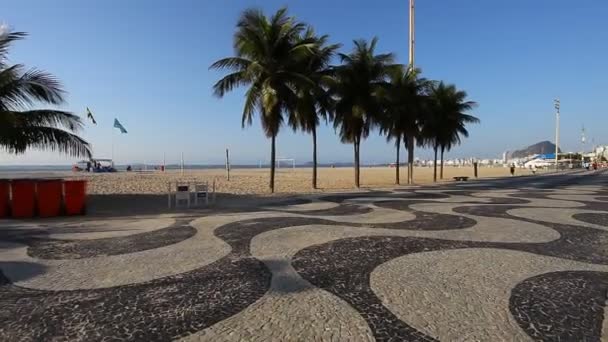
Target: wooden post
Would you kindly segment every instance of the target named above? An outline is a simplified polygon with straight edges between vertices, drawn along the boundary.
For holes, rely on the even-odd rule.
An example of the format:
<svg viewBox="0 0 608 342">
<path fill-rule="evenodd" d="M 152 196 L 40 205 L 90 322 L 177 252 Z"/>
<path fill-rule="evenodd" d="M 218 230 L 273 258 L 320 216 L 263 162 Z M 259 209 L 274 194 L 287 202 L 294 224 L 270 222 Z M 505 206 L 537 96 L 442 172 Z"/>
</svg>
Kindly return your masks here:
<svg viewBox="0 0 608 342">
<path fill-rule="evenodd" d="M 206 180 L 205 185 L 206 192 L 205 194 L 206 198 L 205 196 L 205 204 L 208 205 L 209 205 L 209 193 L 210 189 L 209 186 L 209 182 L 207 181 Z"/>
<path fill-rule="evenodd" d="M 229 154 L 229 150 L 227 147 L 226 152 L 226 168 L 227 180 L 230 181 L 230 167 Z"/>
<path fill-rule="evenodd" d="M 167 191 L 168 197 L 168 207 L 170 210 L 171 206 L 171 182 L 168 182 L 168 193 Z"/>
<path fill-rule="evenodd" d="M 183 177 L 184 171 L 184 155 L 182 151 L 181 156 L 181 174 Z"/>
</svg>

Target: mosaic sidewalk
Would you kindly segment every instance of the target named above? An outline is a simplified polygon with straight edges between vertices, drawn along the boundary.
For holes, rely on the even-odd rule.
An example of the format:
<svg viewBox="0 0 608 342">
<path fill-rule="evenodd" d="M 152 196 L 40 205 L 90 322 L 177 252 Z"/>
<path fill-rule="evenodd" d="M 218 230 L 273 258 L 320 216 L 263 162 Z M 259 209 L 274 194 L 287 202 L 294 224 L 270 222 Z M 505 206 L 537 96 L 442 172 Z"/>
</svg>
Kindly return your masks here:
<svg viewBox="0 0 608 342">
<path fill-rule="evenodd" d="M 0 222 L 0 341 L 479 341 L 599 341 L 608 336 L 608 322 L 603 322 L 608 284 L 608 173 L 601 171 L 465 182 L 437 187 L 424 187 L 306 196 L 277 205 L 211 215 L 192 214 L 90 219 L 83 221 Z"/>
</svg>

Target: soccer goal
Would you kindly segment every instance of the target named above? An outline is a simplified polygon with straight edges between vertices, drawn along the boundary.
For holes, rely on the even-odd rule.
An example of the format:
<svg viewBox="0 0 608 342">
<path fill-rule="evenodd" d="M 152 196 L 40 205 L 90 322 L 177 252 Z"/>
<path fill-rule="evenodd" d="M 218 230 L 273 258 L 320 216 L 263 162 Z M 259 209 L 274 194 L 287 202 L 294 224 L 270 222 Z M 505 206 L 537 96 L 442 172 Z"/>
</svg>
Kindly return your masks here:
<svg viewBox="0 0 608 342">
<path fill-rule="evenodd" d="M 295 158 L 277 158 L 276 161 L 276 168 L 279 169 L 283 168 L 284 169 L 288 169 L 290 168 L 295 170 L 296 165 L 296 161 Z"/>
</svg>

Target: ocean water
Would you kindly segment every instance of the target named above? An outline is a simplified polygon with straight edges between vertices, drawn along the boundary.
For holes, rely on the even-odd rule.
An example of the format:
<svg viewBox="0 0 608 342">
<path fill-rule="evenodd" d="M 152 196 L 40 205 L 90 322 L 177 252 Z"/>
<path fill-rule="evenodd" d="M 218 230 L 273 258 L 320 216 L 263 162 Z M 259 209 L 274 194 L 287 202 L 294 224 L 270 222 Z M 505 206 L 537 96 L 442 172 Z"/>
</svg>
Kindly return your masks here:
<svg viewBox="0 0 608 342">
<path fill-rule="evenodd" d="M 34 172 L 60 172 L 71 171 L 72 165 L 0 165 L 0 173 Z M 216 169 L 224 169 L 226 165 L 220 164 L 212 164 L 208 165 L 204 164 L 185 164 L 183 169 L 193 170 Z M 160 165 L 131 164 L 132 170 L 153 170 Z M 320 163 L 317 167 L 352 167 L 353 163 L 336 163 L 332 164 L 328 163 Z M 233 169 L 252 169 L 259 168 L 261 165 L 243 164 L 235 164 L 230 166 Z M 180 170 L 180 165 L 176 164 L 165 165 L 167 170 Z M 308 168 L 312 166 L 309 162 L 305 164 L 297 164 L 295 168 Z M 125 171 L 128 165 L 115 165 L 116 169 L 120 171 Z M 288 168 L 292 165 L 281 165 L 281 168 Z M 268 168 L 269 164 L 262 164 L 262 168 Z M 373 166 L 371 165 L 361 165 L 364 166 Z"/>
</svg>

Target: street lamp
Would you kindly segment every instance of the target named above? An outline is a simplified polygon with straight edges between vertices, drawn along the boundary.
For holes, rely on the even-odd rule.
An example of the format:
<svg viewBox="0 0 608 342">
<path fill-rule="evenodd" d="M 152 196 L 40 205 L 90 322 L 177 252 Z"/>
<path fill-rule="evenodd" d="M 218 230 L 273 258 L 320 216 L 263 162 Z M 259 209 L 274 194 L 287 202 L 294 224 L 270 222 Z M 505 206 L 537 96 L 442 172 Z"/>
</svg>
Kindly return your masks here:
<svg viewBox="0 0 608 342">
<path fill-rule="evenodd" d="M 585 129 L 584 125 L 583 124 L 581 135 L 581 143 L 582 147 L 581 156 L 581 167 L 583 166 L 585 149 L 586 138 Z"/>
<path fill-rule="evenodd" d="M 415 0 L 409 0 L 409 39 L 408 43 L 409 53 L 409 65 L 408 67 L 410 72 L 414 72 L 415 68 L 414 60 L 415 38 Z M 408 184 L 413 184 L 413 178 L 414 166 L 413 153 L 408 153 Z M 413 142 L 413 138 L 409 138 L 408 141 Z M 408 148 L 412 148 L 411 146 Z"/>
<path fill-rule="evenodd" d="M 415 38 L 415 0 L 409 0 L 409 45 L 409 68 L 413 71 L 415 67 L 414 64 L 414 60 Z"/>
<path fill-rule="evenodd" d="M 555 161 L 556 173 L 558 170 L 558 163 L 559 143 L 559 127 L 560 107 L 560 102 L 559 98 L 555 99 L 554 100 L 554 106 L 556 110 L 556 129 L 555 146 L 556 150 L 555 151 Z"/>
</svg>

